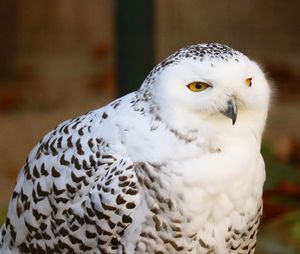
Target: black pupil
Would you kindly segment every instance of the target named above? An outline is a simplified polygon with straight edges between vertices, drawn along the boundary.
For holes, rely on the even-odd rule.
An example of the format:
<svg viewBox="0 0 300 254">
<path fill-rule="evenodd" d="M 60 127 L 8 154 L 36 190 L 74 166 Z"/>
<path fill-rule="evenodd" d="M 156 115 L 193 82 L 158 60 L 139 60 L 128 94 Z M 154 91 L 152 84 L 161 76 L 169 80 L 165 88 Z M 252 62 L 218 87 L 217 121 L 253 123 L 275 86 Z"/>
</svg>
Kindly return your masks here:
<svg viewBox="0 0 300 254">
<path fill-rule="evenodd" d="M 201 89 L 202 87 L 203 86 L 199 83 L 196 83 L 195 85 L 196 89 Z"/>
</svg>

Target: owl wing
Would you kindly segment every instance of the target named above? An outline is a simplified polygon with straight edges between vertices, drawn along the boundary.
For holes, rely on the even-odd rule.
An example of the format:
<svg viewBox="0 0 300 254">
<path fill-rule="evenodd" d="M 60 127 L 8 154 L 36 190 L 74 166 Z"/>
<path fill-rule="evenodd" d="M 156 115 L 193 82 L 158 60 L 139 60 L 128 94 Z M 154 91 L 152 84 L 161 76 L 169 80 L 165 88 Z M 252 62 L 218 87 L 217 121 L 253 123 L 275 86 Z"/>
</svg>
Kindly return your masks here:
<svg viewBox="0 0 300 254">
<path fill-rule="evenodd" d="M 134 163 L 128 158 L 110 152 L 110 144 L 99 137 L 93 137 L 91 129 L 85 116 L 64 122 L 44 137 L 32 151 L 20 173 L 10 204 L 6 221 L 2 228 L 2 240 L 0 237 L 0 250 L 11 250 L 18 249 L 23 253 L 79 253 L 96 249 L 102 253 L 110 253 L 120 247 L 120 240 L 124 231 L 128 225 L 132 223 L 132 214 L 140 201 L 140 197 Z"/>
</svg>

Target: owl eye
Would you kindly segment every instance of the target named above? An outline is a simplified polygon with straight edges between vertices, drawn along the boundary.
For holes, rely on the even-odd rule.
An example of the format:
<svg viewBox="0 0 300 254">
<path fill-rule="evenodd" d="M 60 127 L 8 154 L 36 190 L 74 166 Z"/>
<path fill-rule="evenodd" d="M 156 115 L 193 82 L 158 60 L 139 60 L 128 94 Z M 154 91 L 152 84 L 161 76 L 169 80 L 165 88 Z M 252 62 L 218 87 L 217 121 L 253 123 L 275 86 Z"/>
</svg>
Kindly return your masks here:
<svg viewBox="0 0 300 254">
<path fill-rule="evenodd" d="M 196 92 L 200 92 L 208 88 L 209 86 L 210 88 L 210 85 L 206 83 L 202 82 L 193 82 L 187 85 L 187 86 L 191 91 Z"/>
<path fill-rule="evenodd" d="M 249 78 L 245 80 L 246 85 L 249 87 L 253 86 L 252 85 L 252 78 Z"/>
</svg>

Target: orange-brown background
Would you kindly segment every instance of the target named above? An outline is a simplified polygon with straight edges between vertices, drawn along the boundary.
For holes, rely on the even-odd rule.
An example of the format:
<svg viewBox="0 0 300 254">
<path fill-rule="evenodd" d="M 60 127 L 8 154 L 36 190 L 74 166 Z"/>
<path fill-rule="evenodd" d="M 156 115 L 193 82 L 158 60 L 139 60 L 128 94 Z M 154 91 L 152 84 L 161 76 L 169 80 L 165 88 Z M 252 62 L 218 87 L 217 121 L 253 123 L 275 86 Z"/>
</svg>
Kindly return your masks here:
<svg viewBox="0 0 300 254">
<path fill-rule="evenodd" d="M 116 97 L 116 54 L 115 50 L 118 38 L 115 30 L 117 1 L 107 0 L 67 0 L 37 1 L 5 0 L 0 2 L 0 212 L 4 214 L 18 173 L 29 151 L 43 135 L 61 121 L 101 106 Z M 155 25 L 154 43 L 156 63 L 180 47 L 199 42 L 221 42 L 240 50 L 260 62 L 274 84 L 274 98 L 266 131 L 263 151 L 267 159 L 268 184 L 266 190 L 265 216 L 261 236 L 260 253 L 299 253 L 300 233 L 300 219 L 294 218 L 300 207 L 300 168 L 300 40 L 299 1 L 259 0 L 207 0 L 156 0 L 154 17 Z"/>
</svg>

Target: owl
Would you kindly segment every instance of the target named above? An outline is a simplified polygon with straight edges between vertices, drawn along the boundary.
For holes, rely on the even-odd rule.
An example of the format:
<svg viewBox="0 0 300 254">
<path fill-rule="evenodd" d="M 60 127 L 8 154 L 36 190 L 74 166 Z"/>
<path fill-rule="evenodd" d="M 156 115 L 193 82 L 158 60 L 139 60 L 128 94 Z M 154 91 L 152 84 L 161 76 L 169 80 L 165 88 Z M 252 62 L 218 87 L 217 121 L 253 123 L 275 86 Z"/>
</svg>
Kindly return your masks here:
<svg viewBox="0 0 300 254">
<path fill-rule="evenodd" d="M 226 253 L 252 254 L 255 250 L 256 237 L 262 210 L 262 193 L 265 176 L 264 161 L 260 152 L 261 140 L 268 112 L 271 90 L 263 71 L 255 62 L 243 54 L 225 45 L 214 43 L 193 45 L 180 49 L 156 66 L 146 78 L 138 90 L 118 99 L 103 107 L 62 123 L 43 137 L 30 153 L 19 174 L 8 209 L 7 217 L 0 231 L 0 252 L 9 254 L 42 253 L 199 253 L 221 254 Z"/>
</svg>

